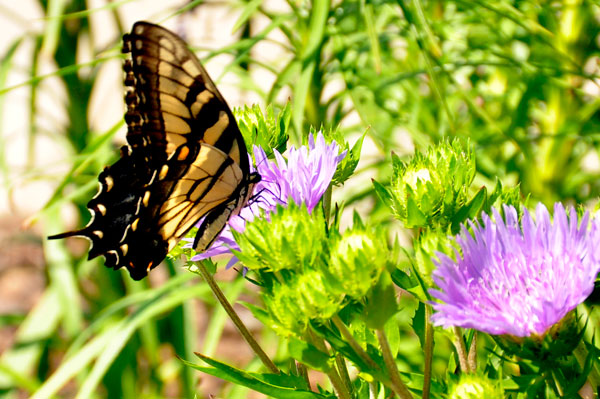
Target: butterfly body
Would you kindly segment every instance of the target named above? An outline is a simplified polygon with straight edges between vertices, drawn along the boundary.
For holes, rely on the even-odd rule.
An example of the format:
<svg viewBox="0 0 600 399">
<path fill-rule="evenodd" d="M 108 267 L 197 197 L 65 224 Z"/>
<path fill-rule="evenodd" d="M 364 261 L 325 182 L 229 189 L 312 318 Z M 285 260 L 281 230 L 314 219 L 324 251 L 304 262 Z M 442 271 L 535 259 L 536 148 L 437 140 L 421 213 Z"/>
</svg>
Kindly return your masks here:
<svg viewBox="0 0 600 399">
<path fill-rule="evenodd" d="M 100 191 L 88 204 L 92 214 L 91 222 L 83 229 L 50 237 L 57 238 L 80 235 L 92 240 L 89 259 L 104 255 L 106 266 L 115 268 L 126 267 L 132 277 L 137 280 L 145 277 L 150 269 L 158 265 L 177 243 L 200 219 L 204 218 L 193 244 L 198 252 L 208 249 L 227 223 L 229 217 L 240 211 L 252 194 L 253 187 L 260 179 L 260 175 L 250 170 L 246 146 L 229 107 L 198 60 L 179 37 L 164 28 L 145 22 L 138 22 L 124 38 L 123 51 L 131 55 L 124 63 L 127 111 L 125 117 L 128 127 L 127 140 L 129 144 L 121 149 L 121 158 L 99 175 Z"/>
</svg>

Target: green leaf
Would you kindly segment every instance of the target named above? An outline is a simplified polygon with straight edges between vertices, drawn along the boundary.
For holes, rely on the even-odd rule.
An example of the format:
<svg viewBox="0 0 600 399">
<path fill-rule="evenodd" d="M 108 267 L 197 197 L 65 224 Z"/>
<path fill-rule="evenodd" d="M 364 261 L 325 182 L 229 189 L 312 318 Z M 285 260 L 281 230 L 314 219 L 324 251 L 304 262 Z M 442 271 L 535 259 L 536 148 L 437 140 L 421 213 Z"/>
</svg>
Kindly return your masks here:
<svg viewBox="0 0 600 399">
<path fill-rule="evenodd" d="M 296 137 L 302 137 L 302 129 L 305 112 L 305 108 L 310 94 L 310 85 L 312 81 L 314 71 L 316 67 L 316 62 L 314 60 L 302 65 L 302 71 L 294 86 L 293 95 L 294 93 L 292 109 L 292 120 L 296 135 Z"/>
<path fill-rule="evenodd" d="M 352 148 L 348 152 L 343 160 L 339 164 L 333 177 L 332 181 L 334 185 L 340 185 L 346 181 L 354 172 L 359 162 L 361 153 L 362 145 L 367 132 L 366 130 L 361 137 L 356 141 Z"/>
<path fill-rule="evenodd" d="M 479 214 L 486 201 L 487 195 L 487 190 L 484 185 L 477 193 L 469 202 L 469 203 L 460 208 L 453 217 L 451 221 L 451 230 L 453 234 L 457 234 L 460 229 L 460 224 L 465 222 L 468 219 L 472 219 L 476 218 Z"/>
<path fill-rule="evenodd" d="M 58 294 L 54 288 L 48 288 L 41 297 L 36 305 L 29 313 L 17 331 L 16 336 L 16 342 L 14 346 L 4 352 L 0 358 L 0 363 L 11 368 L 11 375 L 6 374 L 0 369 L 0 388 L 5 389 L 19 383 L 13 379 L 16 375 L 24 376 L 31 375 L 43 351 L 43 341 L 48 339 L 55 334 L 58 324 L 62 315 L 59 298 Z M 28 384 L 28 388 L 36 384 Z"/>
<path fill-rule="evenodd" d="M 325 37 L 325 28 L 327 24 L 327 19 L 329 12 L 330 0 L 313 0 L 310 16 L 309 29 L 308 28 L 309 35 L 302 51 L 302 60 L 305 61 L 314 57 L 316 52 L 319 50 Z"/>
<path fill-rule="evenodd" d="M 372 183 L 374 187 L 375 191 L 384 204 L 390 208 L 393 212 L 393 198 L 391 194 L 387 188 L 385 186 L 378 182 L 374 179 L 372 179 Z"/>
<path fill-rule="evenodd" d="M 414 278 L 414 275 L 409 275 L 404 271 L 399 269 L 395 269 L 391 274 L 392 281 L 399 287 L 408 290 L 415 287 L 419 284 L 418 280 Z"/>
<path fill-rule="evenodd" d="M 334 395 L 324 395 L 298 388 L 296 387 L 305 383 L 299 377 L 284 374 L 280 375 L 271 374 L 249 373 L 226 364 L 202 355 L 196 352 L 197 356 L 212 367 L 201 366 L 184 360 L 181 361 L 187 366 L 238 385 L 244 386 L 258 392 L 277 399 L 319 399 L 334 398 Z"/>
<path fill-rule="evenodd" d="M 257 9 L 259 8 L 262 3 L 262 0 L 252 0 L 246 4 L 241 13 L 232 30 L 232 34 L 241 28 L 240 27 L 246 23 L 249 19 L 251 17 L 255 14 Z"/>
<path fill-rule="evenodd" d="M 424 348 L 425 342 L 425 315 L 426 317 L 425 306 L 426 306 L 423 302 L 419 302 L 418 307 L 412 319 L 412 326 L 413 330 L 417 336 L 421 345 L 421 348 Z"/>
<path fill-rule="evenodd" d="M 406 223 L 406 227 L 412 228 L 415 227 L 422 227 L 427 225 L 427 220 L 426 216 L 422 213 L 417 204 L 411 196 L 406 201 L 407 208 Z"/>
<path fill-rule="evenodd" d="M 383 271 L 377 284 L 374 286 L 367 299 L 367 303 L 365 307 L 362 316 L 367 326 L 374 329 L 382 329 L 387 321 L 398 311 L 394 287 L 390 275 L 387 271 Z"/>
<path fill-rule="evenodd" d="M 291 356 L 295 359 L 315 369 L 326 373 L 331 369 L 333 365 L 331 356 L 322 352 L 312 345 L 308 343 L 292 337 L 288 342 L 288 349 Z"/>
<path fill-rule="evenodd" d="M 333 331 L 324 325 L 313 322 L 311 326 L 316 333 L 330 344 L 332 348 L 341 354 L 356 365 L 361 372 L 370 374 L 376 379 L 380 381 L 389 381 L 389 376 L 386 375 L 384 370 L 378 369 L 374 369 L 367 364 L 354 350 L 347 342 L 347 340 L 340 336 L 338 331 Z M 376 364 L 384 364 L 384 360 L 379 352 L 367 350 L 370 356 Z M 370 345 L 369 348 L 373 348 Z"/>
</svg>

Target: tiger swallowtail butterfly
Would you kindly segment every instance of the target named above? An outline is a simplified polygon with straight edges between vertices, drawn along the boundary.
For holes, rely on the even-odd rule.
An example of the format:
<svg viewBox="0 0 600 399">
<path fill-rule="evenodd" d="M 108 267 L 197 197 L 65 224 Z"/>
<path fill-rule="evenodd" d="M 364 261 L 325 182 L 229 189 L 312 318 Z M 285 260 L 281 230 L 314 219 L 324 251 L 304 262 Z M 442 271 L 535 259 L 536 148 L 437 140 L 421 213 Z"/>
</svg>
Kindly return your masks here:
<svg viewBox="0 0 600 399">
<path fill-rule="evenodd" d="M 127 145 L 122 147 L 120 159 L 99 174 L 99 192 L 87 203 L 92 215 L 91 221 L 82 229 L 52 236 L 48 239 L 59 239 L 74 236 L 83 236 L 91 241 L 88 260 L 103 254 L 106 266 L 117 269 L 125 266 L 133 279 L 139 280 L 160 263 L 186 233 L 204 217 L 194 240 L 194 248 L 199 252 L 207 250 L 225 226 L 230 216 L 237 214 L 250 198 L 255 184 L 260 181 L 260 174 L 251 172 L 245 143 L 232 113 L 224 99 L 199 61 L 182 39 L 165 28 L 146 22 L 136 22 L 130 33 L 123 36 L 123 52 L 130 55 L 124 62 L 126 96 Z"/>
</svg>

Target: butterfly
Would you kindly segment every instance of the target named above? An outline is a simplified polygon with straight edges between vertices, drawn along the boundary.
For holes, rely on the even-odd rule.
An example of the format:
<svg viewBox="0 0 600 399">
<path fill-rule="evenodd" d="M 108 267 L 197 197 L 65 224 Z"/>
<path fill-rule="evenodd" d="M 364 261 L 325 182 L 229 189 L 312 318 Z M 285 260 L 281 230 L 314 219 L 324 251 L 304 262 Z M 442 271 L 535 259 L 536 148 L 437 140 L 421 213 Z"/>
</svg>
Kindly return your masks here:
<svg viewBox="0 0 600 399">
<path fill-rule="evenodd" d="M 179 36 L 160 26 L 141 21 L 134 24 L 131 33 L 123 35 L 123 50 L 128 56 L 124 63 L 127 110 L 125 116 L 127 127 L 127 145 L 122 147 L 120 160 L 103 170 L 98 177 L 100 187 L 98 193 L 87 203 L 93 218 L 83 229 L 50 236 L 49 239 L 60 239 L 72 236 L 83 236 L 91 241 L 88 260 L 103 254 L 106 266 L 116 269 L 125 267 L 133 279 L 139 280 L 160 263 L 184 235 L 204 217 L 192 244 L 198 252 L 206 251 L 219 235 L 232 215 L 237 214 L 250 199 L 255 185 L 261 178 L 257 172 L 251 172 L 245 143 L 232 113 L 221 94 L 199 61 Z"/>
</svg>

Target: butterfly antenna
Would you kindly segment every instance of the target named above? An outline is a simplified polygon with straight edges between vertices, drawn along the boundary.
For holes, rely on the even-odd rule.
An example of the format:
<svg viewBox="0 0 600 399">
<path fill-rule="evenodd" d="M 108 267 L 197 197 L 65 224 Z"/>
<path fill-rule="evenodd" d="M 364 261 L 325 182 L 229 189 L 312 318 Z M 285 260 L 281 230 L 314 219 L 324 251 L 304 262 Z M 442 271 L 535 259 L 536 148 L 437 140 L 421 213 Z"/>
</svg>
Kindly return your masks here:
<svg viewBox="0 0 600 399">
<path fill-rule="evenodd" d="M 85 232 L 86 228 L 83 229 L 66 232 L 54 235 L 48 236 L 47 239 L 52 240 L 57 239 L 61 239 L 74 236 L 86 236 Z"/>
</svg>

